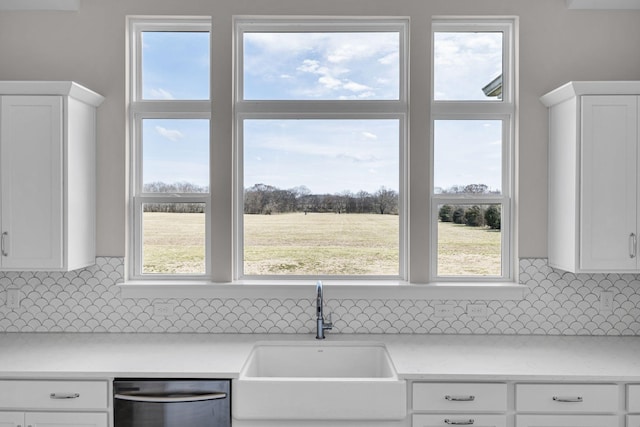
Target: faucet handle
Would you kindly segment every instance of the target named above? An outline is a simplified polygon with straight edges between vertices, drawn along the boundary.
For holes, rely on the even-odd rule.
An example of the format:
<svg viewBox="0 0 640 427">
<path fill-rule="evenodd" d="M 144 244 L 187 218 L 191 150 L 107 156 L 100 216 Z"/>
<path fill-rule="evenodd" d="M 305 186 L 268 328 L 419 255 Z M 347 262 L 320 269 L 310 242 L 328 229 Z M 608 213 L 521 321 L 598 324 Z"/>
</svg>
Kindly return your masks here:
<svg viewBox="0 0 640 427">
<path fill-rule="evenodd" d="M 326 319 L 323 323 L 323 329 L 330 330 L 333 328 L 333 324 L 331 318 L 331 313 L 329 313 L 326 315 Z"/>
</svg>

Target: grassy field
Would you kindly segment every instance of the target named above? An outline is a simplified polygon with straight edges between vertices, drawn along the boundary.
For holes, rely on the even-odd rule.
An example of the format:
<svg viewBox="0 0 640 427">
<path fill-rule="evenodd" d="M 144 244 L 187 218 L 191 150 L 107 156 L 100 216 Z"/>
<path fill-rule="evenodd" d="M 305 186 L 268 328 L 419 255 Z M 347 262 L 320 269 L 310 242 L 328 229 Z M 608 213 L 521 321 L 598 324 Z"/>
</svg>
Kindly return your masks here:
<svg viewBox="0 0 640 427">
<path fill-rule="evenodd" d="M 472 227 L 450 223 L 438 223 L 438 275 L 443 276 L 499 276 L 501 272 L 501 234 L 499 230 L 492 230 L 482 227 Z"/>
<path fill-rule="evenodd" d="M 363 275 L 398 275 L 398 217 L 393 215 L 292 213 L 277 215 L 245 215 L 245 251 L 244 270 L 247 275 L 310 275 L 317 274 L 338 275 L 342 274 Z M 144 273 L 204 273 L 204 214 L 145 213 L 144 220 Z M 439 223 L 439 254 L 438 262 L 440 275 L 500 275 L 500 232 L 448 223 Z"/>
<path fill-rule="evenodd" d="M 398 216 L 389 215 L 343 214 L 293 213 L 280 215 L 245 215 L 245 274 L 317 274 L 338 275 L 342 274 L 369 275 L 373 274 L 390 275 L 398 275 Z"/>
</svg>

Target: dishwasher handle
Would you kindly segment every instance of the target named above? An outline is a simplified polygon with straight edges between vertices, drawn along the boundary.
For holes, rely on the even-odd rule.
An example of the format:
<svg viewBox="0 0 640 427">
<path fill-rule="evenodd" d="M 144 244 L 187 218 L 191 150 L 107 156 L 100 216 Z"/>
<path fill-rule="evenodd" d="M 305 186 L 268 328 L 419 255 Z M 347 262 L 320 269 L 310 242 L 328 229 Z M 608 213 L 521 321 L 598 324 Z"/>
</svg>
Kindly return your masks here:
<svg viewBox="0 0 640 427">
<path fill-rule="evenodd" d="M 195 402 L 213 400 L 224 399 L 227 397 L 227 393 L 221 392 L 215 392 L 211 393 L 177 393 L 155 394 L 115 394 L 114 399 L 138 402 L 161 403 L 170 403 L 191 402 Z"/>
</svg>

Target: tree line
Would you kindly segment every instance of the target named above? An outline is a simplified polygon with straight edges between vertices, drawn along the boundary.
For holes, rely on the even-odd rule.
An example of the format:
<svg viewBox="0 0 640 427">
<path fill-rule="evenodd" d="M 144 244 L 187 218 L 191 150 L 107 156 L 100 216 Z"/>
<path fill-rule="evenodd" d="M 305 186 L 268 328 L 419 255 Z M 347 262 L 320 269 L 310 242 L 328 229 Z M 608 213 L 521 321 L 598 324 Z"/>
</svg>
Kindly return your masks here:
<svg viewBox="0 0 640 427">
<path fill-rule="evenodd" d="M 301 186 L 290 189 L 282 189 L 266 184 L 256 184 L 244 190 L 244 214 L 267 214 L 301 212 L 330 213 L 369 213 L 398 215 L 399 196 L 396 191 L 382 187 L 372 194 L 362 190 L 356 193 L 347 191 L 335 194 L 313 194 L 306 186 Z"/>
<path fill-rule="evenodd" d="M 263 214 L 267 215 L 279 213 L 307 212 L 324 213 L 369 213 L 398 215 L 399 196 L 396 191 L 382 187 L 372 194 L 362 190 L 356 193 L 347 191 L 337 194 L 313 194 L 306 186 L 301 186 L 290 189 L 282 189 L 266 184 L 256 184 L 244 190 L 244 214 Z M 210 188 L 190 183 L 177 183 L 169 184 L 161 182 L 152 182 L 144 185 L 144 193 L 172 193 L 176 194 L 193 193 L 208 193 Z M 204 203 L 177 203 L 146 203 L 143 208 L 145 212 L 200 213 L 204 213 Z"/>
<path fill-rule="evenodd" d="M 244 190 L 244 213 L 269 215 L 279 213 L 309 212 L 320 213 L 337 213 L 398 214 L 399 196 L 396 191 L 382 187 L 372 194 L 362 190 L 356 193 L 347 191 L 336 194 L 313 194 L 305 185 L 289 189 L 282 189 L 266 184 L 256 184 Z M 501 230 L 501 210 L 499 205 L 472 205 L 474 206 L 445 204 L 439 208 L 439 221 L 478 227 L 487 227 L 497 230 Z M 178 183 L 168 184 L 159 182 L 145 184 L 144 191 L 150 193 L 209 193 L 209 186 L 200 186 L 190 183 Z M 146 203 L 143 208 L 145 212 L 196 213 L 204 213 L 204 203 L 177 203 Z M 441 192 L 444 193 L 467 193 L 484 194 L 491 193 L 485 184 L 472 184 L 464 186 L 455 186 Z"/>
<path fill-rule="evenodd" d="M 456 206 L 447 204 L 440 207 L 439 212 L 439 218 L 441 222 L 452 222 L 456 224 L 462 224 L 477 227 L 482 227 L 486 226 L 493 230 L 501 230 L 501 207 L 497 205 L 482 206 L 478 205 L 468 206 Z"/>
<path fill-rule="evenodd" d="M 455 205 L 445 204 L 439 208 L 439 218 L 441 222 L 452 222 L 456 224 L 462 224 L 475 227 L 488 227 L 495 230 L 501 230 L 501 207 L 498 205 L 490 205 L 486 206 L 480 205 L 475 205 L 471 206 L 465 205 Z M 464 186 L 460 185 L 453 186 L 447 189 L 438 188 L 438 193 L 445 194 L 499 194 L 501 191 L 490 190 L 488 186 L 484 184 L 469 184 Z"/>
</svg>

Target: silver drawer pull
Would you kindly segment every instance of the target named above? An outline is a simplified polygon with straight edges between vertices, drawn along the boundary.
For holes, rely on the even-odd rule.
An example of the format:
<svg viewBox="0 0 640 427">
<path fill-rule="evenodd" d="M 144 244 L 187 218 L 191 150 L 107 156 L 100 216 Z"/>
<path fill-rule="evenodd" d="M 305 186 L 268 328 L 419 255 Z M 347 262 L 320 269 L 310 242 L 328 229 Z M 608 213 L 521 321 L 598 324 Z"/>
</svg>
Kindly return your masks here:
<svg viewBox="0 0 640 427">
<path fill-rule="evenodd" d="M 449 395 L 445 395 L 445 399 L 449 401 L 466 401 L 466 402 L 475 400 L 475 396 L 473 395 L 453 396 Z"/>
<path fill-rule="evenodd" d="M 75 399 L 80 397 L 80 393 L 51 393 L 50 396 L 51 399 Z"/>
<path fill-rule="evenodd" d="M 444 422 L 448 425 L 473 425 L 474 423 L 474 419 L 459 420 L 455 420 L 445 419 Z"/>
<path fill-rule="evenodd" d="M 562 402 L 574 403 L 578 403 L 583 402 L 583 398 L 579 396 L 553 396 L 553 401 Z"/>
</svg>

